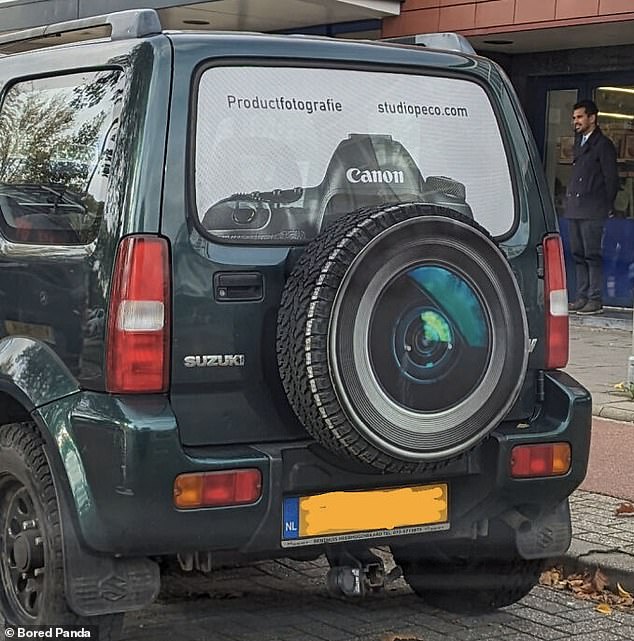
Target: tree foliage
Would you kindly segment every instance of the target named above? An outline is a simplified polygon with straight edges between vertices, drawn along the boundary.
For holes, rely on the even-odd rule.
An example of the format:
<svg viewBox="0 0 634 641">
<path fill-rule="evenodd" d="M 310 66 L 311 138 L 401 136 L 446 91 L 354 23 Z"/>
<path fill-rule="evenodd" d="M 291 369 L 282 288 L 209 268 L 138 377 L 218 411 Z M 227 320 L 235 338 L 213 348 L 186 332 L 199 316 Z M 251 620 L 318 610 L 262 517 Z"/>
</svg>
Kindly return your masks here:
<svg viewBox="0 0 634 641">
<path fill-rule="evenodd" d="M 99 147 L 105 121 L 113 103 L 120 97 L 117 82 L 117 74 L 109 71 L 95 76 L 92 81 L 70 89 L 50 90 L 33 90 L 32 85 L 15 85 L 8 93 L 0 110 L 0 182 L 48 184 L 64 183 L 66 187 L 78 192 L 84 192 L 86 180 L 90 178 L 91 167 L 103 150 Z"/>
</svg>

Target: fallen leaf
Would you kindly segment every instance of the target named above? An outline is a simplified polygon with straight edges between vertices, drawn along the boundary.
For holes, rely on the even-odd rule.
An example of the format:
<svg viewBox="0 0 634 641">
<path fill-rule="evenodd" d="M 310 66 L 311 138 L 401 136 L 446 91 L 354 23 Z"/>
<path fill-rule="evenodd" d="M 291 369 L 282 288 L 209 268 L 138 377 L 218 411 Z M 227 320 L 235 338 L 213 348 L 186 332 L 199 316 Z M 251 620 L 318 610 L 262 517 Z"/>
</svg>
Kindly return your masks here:
<svg viewBox="0 0 634 641">
<path fill-rule="evenodd" d="M 617 507 L 615 512 L 616 516 L 634 516 L 634 505 L 630 502 L 623 502 Z"/>
<path fill-rule="evenodd" d="M 567 583 L 571 588 L 583 590 L 583 586 L 587 583 L 584 579 L 568 579 Z"/>
<path fill-rule="evenodd" d="M 609 584 L 609 578 L 604 574 L 600 568 L 597 568 L 594 574 L 591 583 L 592 591 L 602 592 Z"/>
<path fill-rule="evenodd" d="M 539 581 L 541 585 L 554 586 L 561 582 L 562 577 L 560 572 L 554 568 L 542 572 L 541 576 Z"/>
<path fill-rule="evenodd" d="M 566 590 L 572 593 L 576 599 L 587 601 L 593 601 L 599 606 L 598 611 L 608 615 L 615 609 L 631 611 L 634 606 L 634 596 L 617 583 L 612 590 L 608 588 L 609 579 L 600 568 L 596 569 L 592 575 L 588 572 L 566 575 L 561 567 L 554 567 L 543 572 L 540 578 L 540 584 L 550 587 L 551 589 Z"/>
</svg>

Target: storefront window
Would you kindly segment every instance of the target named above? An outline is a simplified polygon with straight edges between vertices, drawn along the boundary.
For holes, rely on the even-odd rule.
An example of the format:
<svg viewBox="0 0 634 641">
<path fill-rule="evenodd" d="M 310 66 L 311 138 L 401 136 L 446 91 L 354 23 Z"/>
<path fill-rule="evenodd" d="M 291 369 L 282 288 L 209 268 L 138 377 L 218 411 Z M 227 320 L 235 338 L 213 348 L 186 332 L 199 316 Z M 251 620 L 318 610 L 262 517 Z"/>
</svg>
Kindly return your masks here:
<svg viewBox="0 0 634 641">
<path fill-rule="evenodd" d="M 600 125 L 604 133 L 612 139 L 617 151 L 618 163 L 621 189 L 615 203 L 615 215 L 622 218 L 634 219 L 634 200 L 633 195 L 634 173 L 634 86 L 603 86 L 595 89 L 595 101 L 600 112 Z"/>
<path fill-rule="evenodd" d="M 560 217 L 560 223 L 566 257 L 569 290 L 574 298 L 574 265 L 569 249 L 566 220 L 562 218 L 565 201 L 565 192 L 570 176 L 573 157 L 574 133 L 571 117 L 574 105 L 578 100 L 591 96 L 599 110 L 599 123 L 602 130 L 613 142 L 617 151 L 620 188 L 615 202 L 613 216 L 607 220 L 603 242 L 604 274 L 603 301 L 607 305 L 632 307 L 634 291 L 634 85 L 610 85 L 606 83 L 587 93 L 574 89 L 560 89 L 547 91 L 547 104 L 545 169 L 557 213 Z"/>
<path fill-rule="evenodd" d="M 634 281 L 634 86 L 628 86 L 601 86 L 595 89 L 594 98 L 600 113 L 599 120 L 602 130 L 614 142 L 617 152 L 620 187 L 614 206 L 614 216 L 607 221 L 603 241 L 604 271 L 604 297 L 617 305 L 632 305 Z"/>
</svg>

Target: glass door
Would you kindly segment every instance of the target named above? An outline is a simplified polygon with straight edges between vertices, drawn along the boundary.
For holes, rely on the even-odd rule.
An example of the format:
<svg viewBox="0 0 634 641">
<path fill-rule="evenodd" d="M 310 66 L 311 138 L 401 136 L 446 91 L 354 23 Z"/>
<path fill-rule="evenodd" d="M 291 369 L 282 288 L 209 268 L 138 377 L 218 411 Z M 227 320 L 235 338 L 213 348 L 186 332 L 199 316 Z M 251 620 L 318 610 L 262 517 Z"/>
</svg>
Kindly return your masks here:
<svg viewBox="0 0 634 641">
<path fill-rule="evenodd" d="M 549 90 L 547 94 L 547 104 L 545 152 L 545 169 L 548 182 L 558 216 L 562 214 L 566 189 L 570 176 L 573 157 L 574 131 L 571 124 L 571 116 L 574 104 L 579 100 L 579 89 L 565 89 L 561 90 Z"/>
<path fill-rule="evenodd" d="M 551 196 L 558 215 L 564 247 L 569 291 L 574 295 L 574 265 L 569 248 L 566 219 L 562 217 L 566 187 L 571 173 L 574 133 L 571 116 L 574 104 L 579 100 L 590 97 L 596 102 L 599 110 L 599 124 L 604 133 L 613 141 L 617 150 L 620 185 L 614 208 L 614 215 L 606 221 L 603 243 L 604 280 L 603 304 L 620 307 L 632 307 L 634 298 L 634 74 L 588 74 L 583 76 L 567 76 L 542 78 L 533 85 L 533 104 L 528 114 L 536 140 L 543 154 L 543 161 Z"/>
</svg>

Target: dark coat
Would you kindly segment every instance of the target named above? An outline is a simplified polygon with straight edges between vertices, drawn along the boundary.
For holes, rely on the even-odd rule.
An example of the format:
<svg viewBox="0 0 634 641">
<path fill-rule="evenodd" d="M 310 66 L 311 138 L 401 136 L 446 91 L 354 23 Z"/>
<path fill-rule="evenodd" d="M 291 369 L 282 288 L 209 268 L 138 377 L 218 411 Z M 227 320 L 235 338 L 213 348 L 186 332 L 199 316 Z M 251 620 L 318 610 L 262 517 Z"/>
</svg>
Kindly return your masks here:
<svg viewBox="0 0 634 641">
<path fill-rule="evenodd" d="M 572 173 L 567 190 L 564 214 L 565 218 L 586 219 L 599 219 L 607 217 L 612 210 L 619 187 L 619 181 L 615 148 L 612 142 L 597 127 L 592 133 L 583 146 L 581 146 L 581 135 L 576 136 L 574 147 L 574 160 L 572 166 Z"/>
</svg>

